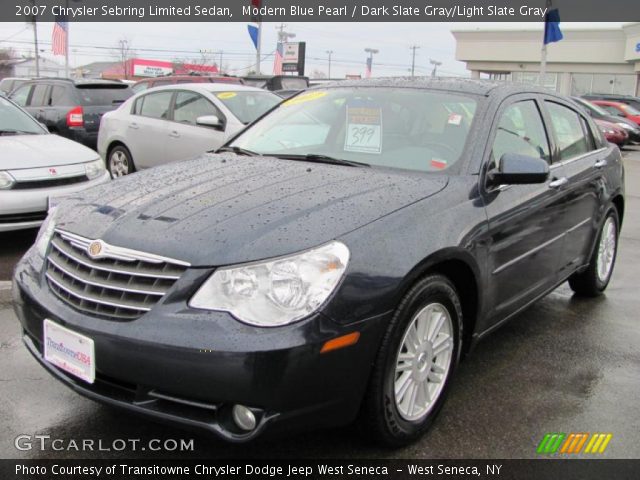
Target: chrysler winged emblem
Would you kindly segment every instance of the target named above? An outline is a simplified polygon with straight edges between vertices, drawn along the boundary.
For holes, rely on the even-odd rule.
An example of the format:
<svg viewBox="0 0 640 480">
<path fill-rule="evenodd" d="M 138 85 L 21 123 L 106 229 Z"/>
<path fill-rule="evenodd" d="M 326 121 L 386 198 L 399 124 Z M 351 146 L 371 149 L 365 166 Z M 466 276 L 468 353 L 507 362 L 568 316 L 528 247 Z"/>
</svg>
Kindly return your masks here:
<svg viewBox="0 0 640 480">
<path fill-rule="evenodd" d="M 87 248 L 87 253 L 88 253 L 90 257 L 95 258 L 99 256 L 102 252 L 103 248 L 102 241 L 98 240 L 95 240 L 90 243 Z"/>
</svg>

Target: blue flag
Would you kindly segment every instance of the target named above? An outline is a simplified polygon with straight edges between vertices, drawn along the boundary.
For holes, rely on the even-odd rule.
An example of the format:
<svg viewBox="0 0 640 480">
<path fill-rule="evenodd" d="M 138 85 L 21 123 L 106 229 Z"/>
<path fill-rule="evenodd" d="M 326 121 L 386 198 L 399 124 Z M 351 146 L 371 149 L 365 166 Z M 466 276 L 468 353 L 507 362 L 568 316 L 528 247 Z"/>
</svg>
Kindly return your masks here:
<svg viewBox="0 0 640 480">
<path fill-rule="evenodd" d="M 544 44 L 546 45 L 550 43 L 557 42 L 563 39 L 563 35 L 560 29 L 560 18 L 558 9 L 555 9 L 548 11 L 545 17 Z"/>
<path fill-rule="evenodd" d="M 258 45 L 258 28 L 257 26 L 252 24 L 248 24 L 247 26 L 248 32 L 253 42 L 255 48 L 257 49 Z"/>
</svg>

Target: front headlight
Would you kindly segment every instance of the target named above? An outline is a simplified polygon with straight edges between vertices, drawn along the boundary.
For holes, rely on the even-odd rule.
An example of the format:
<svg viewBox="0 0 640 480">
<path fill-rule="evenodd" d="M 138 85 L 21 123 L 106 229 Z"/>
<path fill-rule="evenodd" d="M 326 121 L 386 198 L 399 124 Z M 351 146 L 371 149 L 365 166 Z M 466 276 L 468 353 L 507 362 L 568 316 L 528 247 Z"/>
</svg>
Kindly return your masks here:
<svg viewBox="0 0 640 480">
<path fill-rule="evenodd" d="M 215 271 L 211 276 L 199 289 L 189 302 L 190 307 L 202 309 L 226 311 L 241 321 L 256 326 L 267 327 L 285 325 L 301 319 L 316 311 L 328 298 L 338 285 L 346 269 L 349 259 L 349 250 L 344 244 L 334 241 L 325 245 L 304 252 L 267 261 L 222 268 Z"/>
<path fill-rule="evenodd" d="M 48 214 L 46 218 L 41 226 L 35 241 L 35 248 L 39 255 L 43 258 L 45 257 L 48 245 L 53 235 L 55 228 L 55 216 L 57 207 L 49 208 Z"/>
<path fill-rule="evenodd" d="M 621 127 L 627 130 L 634 130 L 634 126 L 633 128 L 631 125 L 621 122 L 617 123 L 616 124 L 616 125 Z"/>
<path fill-rule="evenodd" d="M 85 164 L 85 170 L 87 178 L 90 180 L 94 179 L 104 174 L 105 168 L 103 161 L 100 159 Z"/>
<path fill-rule="evenodd" d="M 7 172 L 3 171 L 0 171 L 0 189 L 9 189 L 14 185 L 15 181 L 11 175 Z"/>
</svg>

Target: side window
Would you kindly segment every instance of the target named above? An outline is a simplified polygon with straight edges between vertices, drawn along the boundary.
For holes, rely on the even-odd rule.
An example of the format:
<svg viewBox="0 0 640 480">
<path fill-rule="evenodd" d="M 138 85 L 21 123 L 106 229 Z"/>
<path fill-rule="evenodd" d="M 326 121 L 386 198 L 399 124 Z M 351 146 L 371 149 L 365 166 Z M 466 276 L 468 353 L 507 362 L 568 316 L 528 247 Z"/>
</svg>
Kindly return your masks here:
<svg viewBox="0 0 640 480">
<path fill-rule="evenodd" d="M 54 85 L 51 90 L 50 99 L 49 105 L 54 106 L 63 105 L 64 101 L 65 93 L 65 88 L 59 85 Z"/>
<path fill-rule="evenodd" d="M 593 150 L 597 148 L 596 136 L 594 135 L 592 130 L 588 122 L 584 117 L 580 116 L 579 118 L 584 132 L 587 140 L 588 149 Z"/>
<path fill-rule="evenodd" d="M 513 104 L 506 108 L 501 117 L 493 144 L 493 161 L 497 163 L 504 153 L 512 153 L 539 158 L 549 161 L 550 157 L 548 141 L 541 116 L 536 104 L 532 99 Z"/>
<path fill-rule="evenodd" d="M 35 84 L 30 103 L 28 104 L 31 106 L 48 106 L 49 102 L 47 97 L 48 85 L 46 84 Z"/>
<path fill-rule="evenodd" d="M 164 92 L 151 93 L 142 97 L 144 100 L 140 109 L 140 115 L 153 118 L 162 119 L 168 119 L 170 104 L 173 93 L 172 91 L 162 91 Z"/>
<path fill-rule="evenodd" d="M 199 94 L 186 91 L 181 91 L 177 93 L 174 108 L 174 112 L 173 117 L 174 121 L 192 125 L 196 125 L 196 119 L 201 116 L 212 115 L 217 115 L 222 121 L 222 116 L 218 109 L 208 100 Z"/>
<path fill-rule="evenodd" d="M 134 93 L 138 93 L 143 91 L 149 88 L 148 86 L 148 82 L 141 82 L 143 83 L 139 83 L 132 86 L 131 89 Z"/>
<path fill-rule="evenodd" d="M 21 106 L 25 107 L 32 87 L 32 85 L 25 85 L 17 89 L 12 93 L 11 98 L 14 102 Z"/>
<path fill-rule="evenodd" d="M 551 127 L 554 131 L 560 153 L 560 160 L 565 160 L 586 153 L 592 149 L 589 141 L 584 132 L 580 115 L 572 109 L 556 103 L 550 102 L 546 102 L 551 121 Z"/>
</svg>

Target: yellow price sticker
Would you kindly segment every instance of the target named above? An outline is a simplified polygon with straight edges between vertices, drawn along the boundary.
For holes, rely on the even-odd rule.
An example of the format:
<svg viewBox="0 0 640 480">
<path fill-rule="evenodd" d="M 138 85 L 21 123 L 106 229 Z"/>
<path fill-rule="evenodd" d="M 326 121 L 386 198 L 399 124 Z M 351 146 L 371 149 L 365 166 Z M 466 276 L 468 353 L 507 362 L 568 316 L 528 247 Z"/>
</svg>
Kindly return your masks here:
<svg viewBox="0 0 640 480">
<path fill-rule="evenodd" d="M 323 97 L 327 95 L 327 92 L 322 91 L 318 92 L 314 92 L 304 93 L 285 101 L 282 105 L 285 106 L 295 105 L 311 101 L 316 100 Z"/>
<path fill-rule="evenodd" d="M 237 93 L 233 92 L 223 92 L 216 95 L 217 97 L 218 98 L 222 100 L 233 98 L 233 97 L 237 96 Z"/>
</svg>

